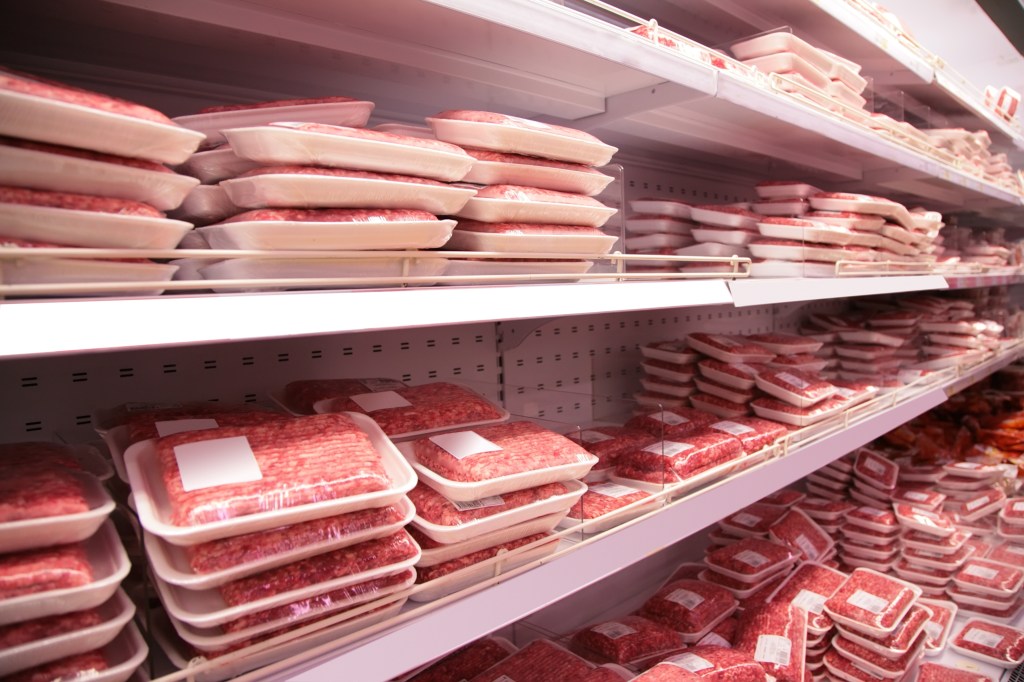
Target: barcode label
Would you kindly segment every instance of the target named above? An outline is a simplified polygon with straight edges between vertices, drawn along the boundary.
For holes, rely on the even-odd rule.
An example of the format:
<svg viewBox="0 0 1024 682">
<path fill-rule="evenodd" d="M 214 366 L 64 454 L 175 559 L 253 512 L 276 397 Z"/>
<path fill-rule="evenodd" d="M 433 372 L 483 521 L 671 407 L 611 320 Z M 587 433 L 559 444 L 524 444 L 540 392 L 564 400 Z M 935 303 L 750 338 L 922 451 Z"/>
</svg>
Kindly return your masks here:
<svg viewBox="0 0 1024 682">
<path fill-rule="evenodd" d="M 613 437 L 597 431 L 589 430 L 581 431 L 580 438 L 581 441 L 588 444 L 606 441 L 607 440 L 611 440 Z"/>
<path fill-rule="evenodd" d="M 814 592 L 806 589 L 801 589 L 792 602 L 794 606 L 805 609 L 808 613 L 818 614 L 820 615 L 827 600 L 826 596 Z"/>
<path fill-rule="evenodd" d="M 750 566 L 753 568 L 758 568 L 769 563 L 769 559 L 763 555 L 752 550 L 744 550 L 734 556 L 735 560 Z"/>
<path fill-rule="evenodd" d="M 785 637 L 776 635 L 759 635 L 755 649 L 754 658 L 757 662 L 774 664 L 778 666 L 787 667 L 791 665 L 791 643 L 789 639 Z"/>
<path fill-rule="evenodd" d="M 594 626 L 592 631 L 614 640 L 637 632 L 636 630 L 624 624 L 612 621 Z"/>
<path fill-rule="evenodd" d="M 649 416 L 656 421 L 660 421 L 668 425 L 673 426 L 689 423 L 690 420 L 677 414 L 667 411 L 662 411 L 660 412 L 653 413 Z"/>
<path fill-rule="evenodd" d="M 498 506 L 504 505 L 504 499 L 500 496 L 491 496 L 472 501 L 453 501 L 451 502 L 458 510 L 463 512 L 473 510 Z"/>
<path fill-rule="evenodd" d="M 763 519 L 761 517 L 745 512 L 741 512 L 734 515 L 731 520 L 735 524 L 748 528 L 752 528 L 758 525 Z"/>
</svg>

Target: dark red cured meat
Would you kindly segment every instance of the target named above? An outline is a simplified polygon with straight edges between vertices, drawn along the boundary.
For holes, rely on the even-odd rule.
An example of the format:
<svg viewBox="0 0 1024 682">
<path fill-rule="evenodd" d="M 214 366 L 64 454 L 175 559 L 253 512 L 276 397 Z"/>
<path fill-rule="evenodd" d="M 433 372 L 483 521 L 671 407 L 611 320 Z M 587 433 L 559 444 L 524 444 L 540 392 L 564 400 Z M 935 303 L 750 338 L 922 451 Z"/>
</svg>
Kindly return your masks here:
<svg viewBox="0 0 1024 682">
<path fill-rule="evenodd" d="M 507 658 L 514 650 L 510 651 L 508 646 L 490 637 L 483 637 L 455 651 L 434 663 L 404 682 L 450 682 L 454 680 L 466 680 Z"/>
<path fill-rule="evenodd" d="M 459 120 L 497 124 L 515 128 L 551 133 L 566 137 L 595 142 L 601 142 L 598 138 L 584 131 L 556 125 L 548 124 L 513 116 L 492 112 L 469 110 L 446 110 L 433 115 L 431 118 Z"/>
<path fill-rule="evenodd" d="M 920 664 L 917 682 L 991 682 L 991 678 L 987 675 L 958 668 L 952 668 L 929 662 Z"/>
<path fill-rule="evenodd" d="M 259 426 L 265 424 L 293 419 L 291 415 L 281 412 L 275 412 L 256 407 L 247 410 L 240 406 L 225 406 L 225 411 L 206 410 L 190 415 L 187 410 L 176 410 L 174 416 L 166 415 L 153 417 L 140 415 L 131 417 L 126 426 L 128 443 L 136 443 L 141 441 L 160 437 L 156 423 L 167 421 L 171 422 L 184 420 L 203 419 L 213 420 L 218 425 L 214 428 Z"/>
<path fill-rule="evenodd" d="M 363 510 L 322 519 L 318 519 L 259 532 L 244 534 L 188 546 L 186 550 L 192 572 L 199 574 L 214 572 L 323 542 L 340 539 L 365 530 L 399 523 L 405 517 L 399 507 L 390 506 Z"/>
<path fill-rule="evenodd" d="M 762 665 L 766 673 L 780 682 L 803 682 L 805 671 L 807 613 L 801 608 L 795 607 L 788 603 L 775 602 L 745 610 L 739 619 L 734 648 L 751 656 Z"/>
<path fill-rule="evenodd" d="M 834 543 L 829 535 L 815 522 L 800 510 L 790 510 L 769 531 L 769 536 L 774 540 L 791 548 L 802 556 L 804 560 L 817 561 L 824 557 L 833 547 Z"/>
<path fill-rule="evenodd" d="M 528 421 L 520 421 L 475 428 L 471 431 L 495 445 L 499 449 L 475 454 L 459 459 L 429 438 L 421 438 L 414 441 L 412 446 L 417 462 L 447 479 L 458 481 L 483 481 L 503 476 L 561 466 L 592 463 L 593 457 L 583 447 L 560 434 Z"/>
<path fill-rule="evenodd" d="M 668 651 L 678 649 L 682 644 L 680 637 L 672 628 L 644 617 L 633 615 L 623 617 L 589 626 L 577 632 L 572 636 L 570 645 L 573 650 L 598 663 L 609 662 L 624 664 L 633 662 Z"/>
<path fill-rule="evenodd" d="M 772 596 L 771 602 L 792 603 L 805 609 L 808 614 L 808 627 L 813 630 L 822 631 L 832 627 L 833 621 L 822 609 L 824 602 L 835 593 L 845 581 L 847 576 L 840 572 L 812 563 L 803 563 L 795 570 Z"/>
<path fill-rule="evenodd" d="M 385 537 L 361 543 L 228 582 L 218 588 L 223 600 L 230 606 L 236 606 L 305 587 L 401 562 L 416 556 L 418 548 L 407 532 L 402 530 Z"/>
<path fill-rule="evenodd" d="M 73 87 L 65 84 L 5 68 L 0 68 L 0 90 L 4 90 L 26 94 L 135 118 L 173 125 L 172 121 L 162 113 L 147 107 L 99 93 Z"/>
<path fill-rule="evenodd" d="M 444 562 L 430 566 L 417 568 L 416 583 L 425 583 L 493 558 L 503 551 L 510 552 L 548 537 L 549 533 L 539 533 L 496 545 Z"/>
<path fill-rule="evenodd" d="M 4 678 L 5 682 L 71 682 L 75 680 L 86 680 L 109 668 L 109 664 L 100 649 L 88 652 L 65 657 L 58 660 L 15 673 Z"/>
<path fill-rule="evenodd" d="M 112 214 L 156 218 L 163 218 L 165 214 L 146 203 L 124 199 L 73 193 L 29 189 L 20 187 L 0 186 L 0 203 L 6 203 Z"/>
<path fill-rule="evenodd" d="M 85 512 L 90 510 L 84 482 L 69 471 L 56 468 L 44 468 L 36 470 L 22 465 L 11 467 L 0 467 L 0 522 L 4 523 L 36 518 L 63 516 Z"/>
<path fill-rule="evenodd" d="M 343 103 L 357 101 L 353 98 L 341 96 L 327 96 L 329 97 L 284 99 L 265 101 L 253 103 L 209 106 L 202 109 L 198 112 L 203 114 L 255 109 L 333 103 Z"/>
<path fill-rule="evenodd" d="M 70 446 L 58 443 L 26 441 L 15 443 L 0 444 L 0 469 L 4 470 L 23 465 L 32 468 L 59 468 L 80 471 L 83 467 Z"/>
<path fill-rule="evenodd" d="M 659 441 L 645 448 L 623 453 L 616 464 L 616 474 L 625 478 L 658 483 L 669 483 L 684 480 L 710 468 L 743 456 L 742 444 L 737 439 L 726 434 L 703 431 L 684 437 L 677 441 Z"/>
<path fill-rule="evenodd" d="M 568 493 L 569 489 L 563 483 L 551 483 L 540 486 L 509 492 L 486 500 L 489 504 L 482 506 L 474 505 L 463 512 L 452 502 L 421 482 L 407 495 L 415 506 L 419 517 L 434 524 L 446 526 L 455 526 L 553 497 Z"/>
<path fill-rule="evenodd" d="M 609 495 L 602 492 L 604 484 L 597 484 L 590 486 L 581 499 L 575 503 L 568 513 L 568 517 L 582 520 L 598 518 L 613 512 L 635 502 L 651 497 L 649 492 L 638 490 L 619 496 Z"/>
<path fill-rule="evenodd" d="M 739 417 L 733 419 L 720 421 L 710 425 L 709 429 L 731 435 L 739 440 L 746 453 L 753 453 L 771 444 L 788 433 L 788 429 L 779 423 L 756 417 Z"/>
<path fill-rule="evenodd" d="M 156 441 L 157 463 L 172 511 L 170 520 L 177 525 L 196 525 L 260 512 L 389 489 L 391 485 L 380 455 L 366 434 L 347 416 L 338 413 L 295 418 L 251 427 L 231 427 L 175 434 Z M 246 437 L 263 477 L 258 481 L 220 485 L 189 491 L 184 490 L 174 448 L 189 443 L 229 437 Z"/>
<path fill-rule="evenodd" d="M 587 207 L 602 208 L 606 206 L 596 199 L 584 195 L 526 186 L 501 184 L 485 186 L 477 191 L 475 198 L 486 199 L 498 199 L 522 202 L 537 203 L 570 204 Z"/>
<path fill-rule="evenodd" d="M 593 666 L 581 658 L 549 641 L 542 639 L 537 639 L 493 666 L 471 678 L 469 682 L 505 682 L 509 679 L 521 682 L 540 682 L 544 680 L 557 680 L 561 682 L 580 682 L 591 670 Z"/>
<path fill-rule="evenodd" d="M 641 429 L 659 438 L 673 439 L 689 436 L 704 431 L 706 427 L 718 420 L 715 415 L 698 409 L 685 407 L 678 407 L 653 411 L 633 417 L 625 425 L 630 428 Z"/>
<path fill-rule="evenodd" d="M 172 170 L 160 163 L 143 159 L 133 158 L 58 145 L 0 136 L 0 146 L 12 147 L 73 157 L 93 161 L 125 166 L 155 172 L 173 174 Z"/>
<path fill-rule="evenodd" d="M 485 421 L 498 421 L 506 415 L 488 400 L 467 388 L 446 382 L 435 382 L 427 384 L 393 389 L 394 393 L 408 401 L 411 406 L 380 409 L 369 413 L 350 397 L 332 403 L 332 410 L 368 413 L 388 436 L 453 427 Z"/>
<path fill-rule="evenodd" d="M 463 147 L 464 151 L 477 160 L 488 162 L 508 163 L 531 166 L 537 166 L 582 172 L 597 175 L 604 175 L 592 167 L 582 164 L 552 160 L 518 154 L 500 152 L 482 149 Z"/>
<path fill-rule="evenodd" d="M 430 138 L 425 138 L 402 135 L 384 131 L 362 128 L 357 128 L 310 122 L 293 123 L 285 122 L 276 122 L 268 124 L 272 126 L 339 137 L 355 138 L 411 147 L 416 147 L 445 152 L 458 155 L 465 155 L 463 149 L 457 145 Z"/>
<path fill-rule="evenodd" d="M 426 178 L 406 175 L 381 173 L 368 171 L 315 166 L 288 165 L 280 165 L 276 166 L 265 166 L 253 169 L 242 174 L 237 178 L 255 177 L 265 175 L 309 175 L 374 180 L 443 187 L 449 187 L 446 183 Z"/>
<path fill-rule="evenodd" d="M 599 460 L 592 470 L 606 469 L 614 465 L 621 453 L 646 446 L 656 441 L 657 437 L 645 430 L 623 426 L 599 426 L 566 433 L 566 437 L 582 446 Z"/>
<path fill-rule="evenodd" d="M 222 631 L 230 633 L 239 632 L 266 623 L 281 621 L 314 620 L 335 614 L 319 615 L 325 610 L 334 608 L 341 603 L 356 603 L 369 601 L 376 598 L 379 592 L 411 582 L 415 569 L 407 569 L 402 571 L 349 586 L 280 606 L 252 613 L 221 625 Z M 291 628 L 283 628 L 279 633 Z"/>
<path fill-rule="evenodd" d="M 344 379 L 317 379 L 292 381 L 285 385 L 282 391 L 282 401 L 290 411 L 302 414 L 313 414 L 315 402 L 333 398 L 348 398 L 352 396 L 377 391 L 403 389 L 407 385 L 400 380 L 389 378 L 346 378 Z"/>
<path fill-rule="evenodd" d="M 69 544 L 35 550 L 7 554 L 0 556 L 0 599 L 8 599 L 23 595 L 76 587 L 88 584 L 93 581 L 93 570 L 82 544 Z"/>
<path fill-rule="evenodd" d="M 764 668 L 745 652 L 721 646 L 711 645 L 700 645 L 690 648 L 682 654 L 673 654 L 638 677 L 634 678 L 634 682 L 674 682 L 678 680 L 701 680 L 705 682 L 765 682 L 766 678 Z"/>
<path fill-rule="evenodd" d="M 665 625 L 682 634 L 696 634 L 704 631 L 713 623 L 733 613 L 738 606 L 738 602 L 731 592 L 723 587 L 697 580 L 685 579 L 671 582 L 660 589 L 645 602 L 638 613 L 645 617 Z"/>
<path fill-rule="evenodd" d="M 463 219 L 459 218 L 457 229 L 465 231 L 479 233 L 549 235 L 597 235 L 606 236 L 606 233 L 595 227 L 578 225 L 568 225 L 537 223 L 494 223 Z"/>
<path fill-rule="evenodd" d="M 751 577 L 753 582 L 758 581 L 763 574 L 770 573 L 792 563 L 798 555 L 789 548 L 771 541 L 757 538 L 744 538 L 734 543 L 714 550 L 707 554 L 705 561 L 710 567 L 723 569 L 726 573 Z"/>
<path fill-rule="evenodd" d="M 381 223 L 386 222 L 412 222 L 437 221 L 437 216 L 425 211 L 413 209 L 338 209 L 334 208 L 322 209 L 264 208 L 244 212 L 226 219 L 222 223 L 282 221 L 295 222 Z"/>
<path fill-rule="evenodd" d="M 87 610 L 43 617 L 7 625 L 0 627 L 0 650 L 5 650 L 31 642 L 58 636 L 65 633 L 86 629 L 100 624 L 102 620 L 99 612 L 95 609 Z"/>
<path fill-rule="evenodd" d="M 826 602 L 825 609 L 831 615 L 854 621 L 884 632 L 892 632 L 917 597 L 915 590 L 904 581 L 861 568 L 855 568 L 844 584 Z M 868 600 L 867 596 L 876 597 L 881 608 L 874 608 L 874 600 Z M 868 605 L 873 606 L 869 611 Z"/>
</svg>

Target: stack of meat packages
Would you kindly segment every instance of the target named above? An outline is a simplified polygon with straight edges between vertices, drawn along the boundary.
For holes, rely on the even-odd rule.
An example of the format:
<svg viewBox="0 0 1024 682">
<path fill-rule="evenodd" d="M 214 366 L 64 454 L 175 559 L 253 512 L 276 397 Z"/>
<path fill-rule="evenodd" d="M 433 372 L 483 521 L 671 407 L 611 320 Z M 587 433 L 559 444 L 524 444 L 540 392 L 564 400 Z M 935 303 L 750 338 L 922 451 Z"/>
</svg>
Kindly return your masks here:
<svg viewBox="0 0 1024 682">
<path fill-rule="evenodd" d="M 360 628 L 399 610 L 414 582 L 420 549 L 405 528 L 415 512 L 406 494 L 415 486 L 416 475 L 372 420 L 354 413 L 299 416 L 246 404 L 184 403 L 163 407 L 148 405 L 138 409 L 117 409 L 95 422 L 130 485 L 152 578 L 174 631 L 185 642 L 170 645 L 185 662 L 197 654 L 212 659 L 291 629 L 333 616 L 347 628 Z"/>
<path fill-rule="evenodd" d="M 648 256 L 653 258 L 627 263 L 630 271 L 647 272 L 664 272 L 693 271 L 698 264 L 675 261 L 658 261 L 656 255 L 713 255 L 709 254 L 695 254 L 685 249 L 695 244 L 691 229 L 699 226 L 692 221 L 691 204 L 673 199 L 646 197 L 630 201 L 631 214 L 627 217 L 625 226 L 626 232 L 625 247 L 626 253 Z"/>
<path fill-rule="evenodd" d="M 957 158 L 961 167 L 969 172 L 982 177 L 990 182 L 1015 192 L 1020 191 L 1019 181 L 1005 153 L 992 153 L 991 148 L 991 139 L 987 131 L 981 130 L 971 132 L 962 128 L 947 128 L 945 129 L 925 129 L 924 133 L 936 148 L 947 151 Z"/>
<path fill-rule="evenodd" d="M 985 267 L 985 271 L 1007 267 L 1009 265 L 1019 265 L 1019 256 L 1015 256 L 1016 244 L 1007 239 L 1006 230 L 1002 228 L 986 229 L 976 229 L 968 227 L 956 227 L 949 236 L 948 250 L 944 255 L 957 258 L 955 263 L 970 263 Z"/>
<path fill-rule="evenodd" d="M 116 528 L 108 518 L 116 506 L 103 481 L 110 476 L 110 467 L 93 448 L 38 442 L 0 444 L 0 576 L 0 675 L 4 680 L 19 681 L 62 679 L 112 675 L 126 680 L 145 660 L 149 650 L 132 620 L 136 607 L 120 587 L 131 567 Z"/>
<path fill-rule="evenodd" d="M 782 88 L 802 96 L 809 96 L 804 90 L 809 89 L 821 95 L 813 101 L 819 104 L 822 100 L 843 105 L 829 107 L 843 115 L 854 116 L 856 112 L 846 113 L 848 109 L 864 112 L 866 101 L 862 94 L 869 83 L 860 73 L 861 66 L 837 55 L 815 47 L 790 32 L 779 31 L 765 34 L 733 44 L 729 47 L 734 56 L 742 62 L 763 72 L 779 74 L 798 84 L 799 88 L 784 82 Z"/>
<path fill-rule="evenodd" d="M 827 277 L 836 275 L 836 263 L 840 261 L 856 263 L 845 267 L 866 268 L 872 272 L 898 272 L 923 264 L 935 262 L 943 249 L 939 232 L 943 225 L 941 214 L 919 208 L 911 210 L 892 200 L 861 194 L 823 192 L 806 183 L 786 181 L 765 181 L 755 187 L 761 201 L 752 205 L 761 216 L 755 223 L 756 234 L 749 244 L 750 253 L 756 259 L 752 272 L 753 276 L 776 277 Z"/>
<path fill-rule="evenodd" d="M 164 212 L 178 207 L 197 181 L 174 172 L 164 165 L 183 162 L 201 142 L 202 136 L 175 124 L 163 114 L 147 107 L 0 68 L 0 102 L 6 114 L 0 120 L 0 245 L 8 248 L 79 247 L 125 250 L 118 259 L 37 258 L 4 261 L 3 284 L 84 284 L 100 282 L 154 282 L 153 289 L 101 292 L 107 294 L 160 294 L 159 283 L 171 279 L 178 267 L 133 257 L 132 249 L 173 249 L 193 227 L 190 223 L 166 218 Z"/>
<path fill-rule="evenodd" d="M 391 378 L 298 380 L 285 385 L 278 400 L 292 412 L 361 413 L 375 423 L 416 471 L 418 482 L 408 494 L 415 508 L 409 531 L 423 551 L 416 561 L 416 588 L 410 596 L 415 601 L 432 601 L 556 551 L 558 542 L 550 533 L 588 489 L 583 480 L 598 459 L 571 439 L 530 421 L 508 421 L 509 414 L 466 386 L 445 382 L 408 386 Z"/>
</svg>

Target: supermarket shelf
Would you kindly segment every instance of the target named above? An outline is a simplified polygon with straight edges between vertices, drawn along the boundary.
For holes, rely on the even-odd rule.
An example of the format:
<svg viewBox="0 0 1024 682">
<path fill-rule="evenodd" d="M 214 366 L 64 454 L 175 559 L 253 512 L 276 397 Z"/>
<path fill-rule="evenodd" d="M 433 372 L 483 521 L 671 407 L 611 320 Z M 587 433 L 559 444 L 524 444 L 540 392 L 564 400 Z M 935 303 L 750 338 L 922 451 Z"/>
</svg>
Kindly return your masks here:
<svg viewBox="0 0 1024 682">
<path fill-rule="evenodd" d="M 406 620 L 342 653 L 330 653 L 313 660 L 294 662 L 270 673 L 256 673 L 261 680 L 289 680 L 303 682 L 351 676 L 368 682 L 386 680 L 456 648 L 486 633 L 508 624 L 619 571 L 648 556 L 703 529 L 710 521 L 734 513 L 756 497 L 751 483 L 756 477 L 756 491 L 774 490 L 791 483 L 945 401 L 949 388 L 975 382 L 1021 356 L 1020 345 L 953 378 L 920 387 L 899 398 L 880 397 L 873 409 L 776 459 L 770 459 L 744 472 L 708 486 L 664 508 L 578 546 L 507 580 L 444 604 L 410 620 Z"/>
<path fill-rule="evenodd" d="M 1024 282 L 1024 276 L 1019 271 L 1000 274 L 956 275 L 950 275 L 946 276 L 946 281 L 949 289 L 956 289 L 977 288 L 995 286 L 1006 286 L 1018 284 Z"/>
<path fill-rule="evenodd" d="M 839 298 L 943 289 L 947 288 L 946 279 L 939 275 L 910 275 L 906 276 L 873 277 L 753 279 L 732 281 L 728 283 L 734 304 L 738 307 Z"/>
<path fill-rule="evenodd" d="M 1018 340 L 1011 345 L 1006 346 L 997 356 L 982 361 L 974 365 L 960 369 L 958 377 L 944 386 L 945 395 L 951 396 L 961 391 L 985 377 L 1003 368 L 1024 356 L 1024 342 Z"/>
</svg>

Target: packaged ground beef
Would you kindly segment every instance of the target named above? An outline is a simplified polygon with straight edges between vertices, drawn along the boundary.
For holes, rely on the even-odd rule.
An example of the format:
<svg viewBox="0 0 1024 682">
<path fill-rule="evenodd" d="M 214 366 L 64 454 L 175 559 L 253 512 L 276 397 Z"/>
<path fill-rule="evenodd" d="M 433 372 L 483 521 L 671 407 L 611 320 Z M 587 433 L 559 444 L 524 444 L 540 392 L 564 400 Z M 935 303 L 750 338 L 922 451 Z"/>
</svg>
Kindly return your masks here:
<svg viewBox="0 0 1024 682">
<path fill-rule="evenodd" d="M 615 469 L 617 475 L 623 478 L 662 484 L 667 484 L 683 481 L 713 467 L 740 458 L 744 453 L 741 441 L 725 433 L 705 431 L 675 440 L 658 441 L 640 449 L 621 454 Z"/>
<path fill-rule="evenodd" d="M 626 427 L 643 430 L 657 437 L 671 440 L 684 437 L 702 431 L 708 426 L 716 421 L 716 416 L 698 409 L 683 407 L 652 411 L 632 418 L 626 422 Z"/>
<path fill-rule="evenodd" d="M 608 662 L 627 664 L 680 648 L 683 643 L 678 633 L 668 626 L 637 615 L 631 615 L 589 626 L 575 633 L 571 639 L 571 648 L 585 657 L 599 663 Z"/>
<path fill-rule="evenodd" d="M 719 521 L 719 527 L 735 537 L 767 537 L 769 529 L 778 522 L 786 512 L 784 508 L 758 503 L 754 503 L 735 513 L 724 518 Z"/>
<path fill-rule="evenodd" d="M 824 604 L 839 588 L 844 583 L 848 576 L 840 571 L 819 564 L 807 562 L 801 564 L 786 579 L 771 596 L 770 601 L 788 603 L 804 609 L 808 615 L 808 631 L 821 633 L 832 627 L 833 621 L 824 611 Z"/>
<path fill-rule="evenodd" d="M 86 679 L 97 677 L 110 667 L 109 663 L 101 650 L 95 650 L 87 652 L 64 657 L 58 660 L 27 669 L 5 677 L 5 682 L 44 682 Z"/>
<path fill-rule="evenodd" d="M 1002 624 L 979 618 L 970 618 L 951 640 L 951 645 L 962 653 L 1004 667 L 1013 667 L 1024 661 L 1024 631 Z"/>
<path fill-rule="evenodd" d="M 856 477 L 882 490 L 890 491 L 896 488 L 899 474 L 899 466 L 879 452 L 866 448 L 861 448 L 857 453 L 854 465 L 854 472 Z"/>
<path fill-rule="evenodd" d="M 891 633 L 897 626 L 921 593 L 919 587 L 876 571 L 864 568 L 856 568 L 844 583 L 824 604 L 825 612 L 837 622 L 854 630 L 873 636 L 881 637 Z"/>
<path fill-rule="evenodd" d="M 1024 570 L 1018 567 L 1011 566 L 991 560 L 976 558 L 968 560 L 953 577 L 954 582 L 963 589 L 1000 597 L 1016 595 L 1024 584 Z"/>
<path fill-rule="evenodd" d="M 573 505 L 568 514 L 570 518 L 584 520 L 597 518 L 611 513 L 628 505 L 652 496 L 648 492 L 627 486 L 610 483 L 599 483 L 601 484 L 590 485 L 580 500 Z"/>
<path fill-rule="evenodd" d="M 731 592 L 722 587 L 702 581 L 684 579 L 669 583 L 660 589 L 641 607 L 639 614 L 645 617 L 668 626 L 682 635 L 685 642 L 692 643 L 696 641 L 715 625 L 731 615 L 739 604 Z"/>
<path fill-rule="evenodd" d="M 802 560 L 817 561 L 827 556 L 833 549 L 835 544 L 831 537 L 814 521 L 803 512 L 797 509 L 788 512 L 774 525 L 769 530 L 769 536 L 772 540 L 789 547 L 801 555 Z"/>
<path fill-rule="evenodd" d="M 469 682 L 507 682 L 507 680 L 530 680 L 553 679 L 563 682 L 580 682 L 589 674 L 593 667 L 590 663 L 552 642 L 541 638 L 528 644 L 506 658 L 471 678 Z"/>
<path fill-rule="evenodd" d="M 452 680 L 468 679 L 503 660 L 516 651 L 516 647 L 506 640 L 490 637 L 485 637 L 464 646 L 425 668 L 403 682 L 448 682 Z"/>
<path fill-rule="evenodd" d="M 10 466 L 0 465 L 0 523 L 76 514 L 89 511 L 90 505 L 87 497 L 86 482 L 75 472 L 54 466 L 36 469 L 19 464 Z"/>
<path fill-rule="evenodd" d="M 713 550 L 705 556 L 705 562 L 715 570 L 727 576 L 748 584 L 754 584 L 795 562 L 799 555 L 788 547 L 766 540 L 755 538 L 744 538 L 730 545 Z"/>
<path fill-rule="evenodd" d="M 831 383 L 822 380 L 814 375 L 790 368 L 783 369 L 767 369 L 759 373 L 756 379 L 756 384 L 760 389 L 784 402 L 791 404 L 799 408 L 806 408 L 821 402 L 834 394 L 837 389 Z"/>
<path fill-rule="evenodd" d="M 0 650 L 5 650 L 40 640 L 59 636 L 63 634 L 86 629 L 100 624 L 103 619 L 98 609 L 88 609 L 86 610 L 37 618 L 7 625 L 0 626 Z"/>
<path fill-rule="evenodd" d="M 503 552 L 510 552 L 539 541 L 550 535 L 546 533 L 537 533 L 525 537 L 491 546 L 450 560 L 429 566 L 417 568 L 416 583 L 425 583 L 474 565 L 492 558 Z"/>
<path fill-rule="evenodd" d="M 644 447 L 658 440 L 657 436 L 645 430 L 626 426 L 599 426 L 568 432 L 563 435 L 579 444 L 589 452 L 598 458 L 598 463 L 593 466 L 592 471 L 610 468 L 614 466 L 620 454 L 627 451 Z"/>
<path fill-rule="evenodd" d="M 991 682 L 991 678 L 981 673 L 965 670 L 961 668 L 954 668 L 930 662 L 920 663 L 917 682 Z"/>
<path fill-rule="evenodd" d="M 766 673 L 780 682 L 804 682 L 805 672 L 807 611 L 784 602 L 773 602 L 758 607 L 745 610 L 739 619 L 734 648 L 751 656 L 763 667 Z"/>
<path fill-rule="evenodd" d="M 449 500 L 436 491 L 420 482 L 408 495 L 415 507 L 419 517 L 431 523 L 444 526 L 456 526 L 567 493 L 568 489 L 563 483 L 552 483 L 493 496 L 473 503 L 457 503 Z"/>
<path fill-rule="evenodd" d="M 725 647 L 712 645 L 699 645 L 688 649 L 683 653 L 673 655 L 660 662 L 638 677 L 634 678 L 635 682 L 674 682 L 682 680 L 701 680 L 705 682 L 765 682 L 767 678 L 764 668 L 745 652 Z"/>
<path fill-rule="evenodd" d="M 957 605 L 952 602 L 944 600 L 922 598 L 917 603 L 927 608 L 930 614 L 929 618 L 923 628 L 927 636 L 925 647 L 928 652 L 933 653 L 942 651 L 945 646 L 958 610 Z"/>
<path fill-rule="evenodd" d="M 290 411 L 300 414 L 314 414 L 314 405 L 319 401 L 330 399 L 348 399 L 355 395 L 392 390 L 408 387 L 404 382 L 391 378 L 349 378 L 347 379 L 315 379 L 291 381 L 283 387 L 281 400 Z"/>
<path fill-rule="evenodd" d="M 13 598 L 25 595 L 83 586 L 93 582 L 93 570 L 83 545 L 79 543 L 0 555 L 0 600 Z"/>
</svg>

